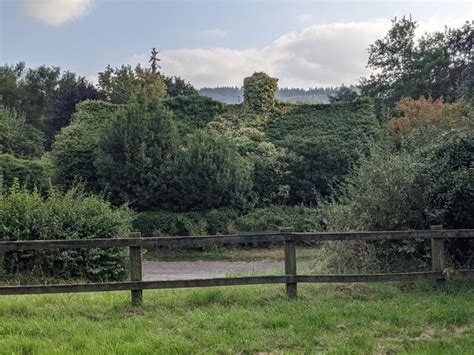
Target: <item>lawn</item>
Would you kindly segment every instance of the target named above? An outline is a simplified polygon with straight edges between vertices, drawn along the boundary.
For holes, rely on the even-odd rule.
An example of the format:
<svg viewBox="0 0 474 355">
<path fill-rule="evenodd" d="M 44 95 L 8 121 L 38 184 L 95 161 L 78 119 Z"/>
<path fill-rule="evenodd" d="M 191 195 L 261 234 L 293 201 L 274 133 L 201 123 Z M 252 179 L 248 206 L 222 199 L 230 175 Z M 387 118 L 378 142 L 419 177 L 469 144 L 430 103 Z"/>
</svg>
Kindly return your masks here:
<svg viewBox="0 0 474 355">
<path fill-rule="evenodd" d="M 145 291 L 143 309 L 134 309 L 130 305 L 128 292 L 29 296 L 0 296 L 0 354 L 68 353 L 77 352 L 96 354 L 111 353 L 134 354 L 157 353 L 256 353 L 261 352 L 284 353 L 375 353 L 472 354 L 474 347 L 474 281 L 450 280 L 444 288 L 435 288 L 431 282 L 415 283 L 320 285 L 299 285 L 299 300 L 291 301 L 285 297 L 284 286 L 251 286 L 199 289 Z"/>
</svg>

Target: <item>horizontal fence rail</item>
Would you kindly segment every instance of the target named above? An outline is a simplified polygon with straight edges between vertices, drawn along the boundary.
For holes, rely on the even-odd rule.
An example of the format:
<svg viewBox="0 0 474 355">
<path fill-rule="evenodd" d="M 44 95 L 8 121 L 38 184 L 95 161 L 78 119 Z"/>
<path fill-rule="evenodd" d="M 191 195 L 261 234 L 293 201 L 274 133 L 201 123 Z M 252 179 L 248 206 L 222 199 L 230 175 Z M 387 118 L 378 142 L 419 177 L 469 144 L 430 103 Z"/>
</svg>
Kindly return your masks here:
<svg viewBox="0 0 474 355">
<path fill-rule="evenodd" d="M 380 240 L 433 239 L 431 238 L 449 239 L 474 238 L 474 230 L 467 229 L 459 230 L 421 230 L 366 232 L 315 233 L 285 233 L 281 232 L 265 233 L 205 236 L 161 237 L 131 238 L 88 239 L 64 240 L 38 240 L 4 241 L 0 242 L 0 251 L 40 250 L 61 249 L 90 248 L 140 247 L 181 247 L 205 245 L 226 244 L 267 243 L 280 243 L 289 238 L 293 238 L 295 242 L 316 241 L 350 241 L 369 240 L 373 241 Z"/>
<path fill-rule="evenodd" d="M 201 287 L 270 284 L 286 284 L 287 295 L 291 298 L 297 298 L 297 283 L 325 283 L 411 281 L 432 280 L 439 284 L 446 280 L 444 273 L 444 241 L 448 239 L 474 238 L 474 230 L 469 229 L 457 230 L 444 230 L 439 228 L 431 230 L 422 230 L 362 232 L 320 233 L 305 233 L 283 232 L 256 233 L 214 236 L 155 237 L 141 238 L 140 233 L 132 233 L 129 238 L 66 240 L 46 240 L 4 241 L 0 242 L 0 252 L 32 250 L 71 249 L 82 248 L 107 248 L 128 247 L 130 251 L 130 281 L 97 283 L 69 284 L 0 286 L 0 295 L 14 295 L 116 291 L 131 290 L 132 304 L 138 307 L 142 302 L 144 289 L 159 289 Z M 177 248 L 193 246 L 222 244 L 223 245 L 257 243 L 257 242 L 284 243 L 284 261 L 285 275 L 277 276 L 259 276 L 182 280 L 142 281 L 142 247 L 168 247 Z M 350 241 L 360 241 L 407 240 L 405 239 L 420 240 L 431 239 L 432 259 L 432 271 L 407 273 L 338 275 L 298 275 L 296 261 L 296 245 L 301 242 Z M 458 277 L 474 277 L 474 269 L 452 271 L 448 274 Z"/>
</svg>

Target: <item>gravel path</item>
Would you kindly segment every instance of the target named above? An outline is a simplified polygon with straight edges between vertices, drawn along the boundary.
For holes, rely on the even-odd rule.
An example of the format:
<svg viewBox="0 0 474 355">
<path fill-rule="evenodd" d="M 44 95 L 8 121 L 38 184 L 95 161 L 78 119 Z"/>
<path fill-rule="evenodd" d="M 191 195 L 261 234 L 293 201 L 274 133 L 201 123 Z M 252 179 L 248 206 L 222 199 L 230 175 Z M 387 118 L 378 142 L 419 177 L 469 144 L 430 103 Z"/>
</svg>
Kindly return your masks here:
<svg viewBox="0 0 474 355">
<path fill-rule="evenodd" d="M 161 280 L 184 279 L 205 278 L 224 277 L 231 273 L 249 273 L 256 272 L 261 273 L 274 272 L 279 270 L 283 270 L 283 261 L 266 261 L 244 262 L 220 261 L 202 261 L 184 262 L 186 261 L 174 262 L 144 261 L 143 268 L 144 280 Z"/>
</svg>

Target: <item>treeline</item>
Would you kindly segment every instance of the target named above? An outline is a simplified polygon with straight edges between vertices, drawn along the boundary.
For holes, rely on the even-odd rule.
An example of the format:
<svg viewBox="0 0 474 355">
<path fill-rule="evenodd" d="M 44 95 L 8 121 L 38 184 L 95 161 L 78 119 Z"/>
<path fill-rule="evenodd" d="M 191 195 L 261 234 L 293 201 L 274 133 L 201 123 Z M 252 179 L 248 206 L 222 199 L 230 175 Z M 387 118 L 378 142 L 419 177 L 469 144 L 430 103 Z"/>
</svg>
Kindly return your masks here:
<svg viewBox="0 0 474 355">
<path fill-rule="evenodd" d="M 22 66 L 4 66 L 0 72 L 0 88 L 3 105 L 0 110 L 0 160 L 2 187 L 0 213 L 0 239 L 86 238 L 89 231 L 93 236 L 112 237 L 118 231 L 125 233 L 133 227 L 147 234 L 165 235 L 231 233 L 239 231 L 276 229 L 291 226 L 299 230 L 340 230 L 425 229 L 435 224 L 450 228 L 474 228 L 474 145 L 471 48 L 467 44 L 473 33 L 470 25 L 440 33 L 427 34 L 417 41 L 414 36 L 415 21 L 403 18 L 394 22 L 387 36 L 369 48 L 369 64 L 375 74 L 362 80 L 359 88 L 341 87 L 330 95 L 330 104 L 283 103 L 277 96 L 278 80 L 258 72 L 244 79 L 243 103 L 228 105 L 201 95 L 182 79 L 164 77 L 157 69 L 156 51 L 152 56 L 150 68 L 124 66 L 117 68 L 108 67 L 100 73 L 98 87 L 93 87 L 82 78 L 50 68 L 27 69 Z M 394 267 L 400 269 L 423 266 L 430 260 L 425 244 L 409 242 L 375 243 L 366 242 L 331 246 L 332 268 L 356 268 L 369 263 L 375 269 Z M 11 273 L 42 264 L 52 275 L 51 260 L 44 255 L 12 252 L 2 263 Z M 449 262 L 467 265 L 473 248 L 472 241 L 450 243 Z M 83 256 L 84 263 L 97 272 L 96 278 L 121 278 L 101 267 L 103 258 L 92 255 Z M 70 254 L 55 256 L 65 275 L 69 272 Z"/>
<path fill-rule="evenodd" d="M 330 97 L 336 93 L 339 88 L 327 87 L 322 87 L 320 88 L 316 87 L 314 88 L 305 89 L 299 88 L 278 88 L 276 96 L 279 101 L 288 102 L 297 102 L 318 104 L 323 103 L 329 103 Z M 244 92 L 244 87 L 205 87 L 198 90 L 199 94 L 227 104 L 239 104 L 243 102 Z M 357 91 L 356 86 L 350 86 L 350 89 Z"/>
</svg>

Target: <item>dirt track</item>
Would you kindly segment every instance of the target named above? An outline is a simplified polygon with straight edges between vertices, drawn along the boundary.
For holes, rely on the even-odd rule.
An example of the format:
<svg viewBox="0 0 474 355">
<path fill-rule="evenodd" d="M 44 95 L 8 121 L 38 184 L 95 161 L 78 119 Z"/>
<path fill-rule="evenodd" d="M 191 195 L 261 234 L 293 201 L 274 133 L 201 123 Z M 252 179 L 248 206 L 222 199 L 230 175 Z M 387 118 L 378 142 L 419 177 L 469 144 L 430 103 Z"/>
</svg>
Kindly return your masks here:
<svg viewBox="0 0 474 355">
<path fill-rule="evenodd" d="M 283 261 L 264 261 L 244 262 L 222 261 L 196 261 L 188 262 L 184 261 L 174 262 L 145 261 L 143 267 L 144 280 L 161 280 L 182 279 L 205 278 L 224 277 L 232 273 L 241 273 L 246 274 L 254 272 L 263 273 L 273 272 L 283 270 Z"/>
</svg>

